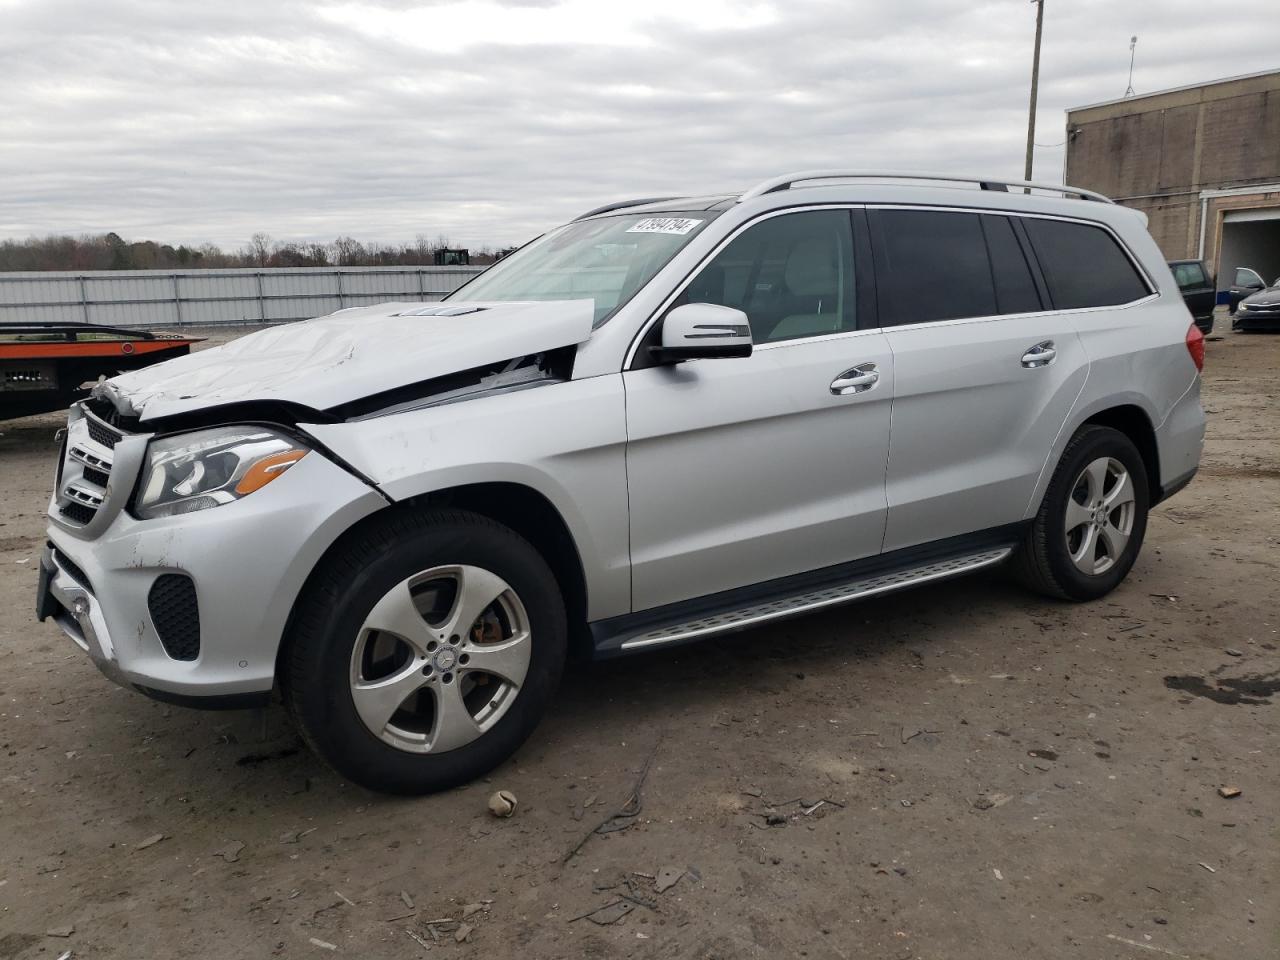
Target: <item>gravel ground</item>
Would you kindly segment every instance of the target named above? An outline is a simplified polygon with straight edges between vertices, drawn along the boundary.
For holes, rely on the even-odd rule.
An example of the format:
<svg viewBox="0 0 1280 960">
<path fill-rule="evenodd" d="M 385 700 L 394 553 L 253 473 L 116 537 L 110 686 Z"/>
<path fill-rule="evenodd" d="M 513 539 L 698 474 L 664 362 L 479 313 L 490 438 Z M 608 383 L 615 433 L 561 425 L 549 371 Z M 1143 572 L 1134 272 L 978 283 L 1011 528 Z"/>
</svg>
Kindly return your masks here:
<svg viewBox="0 0 1280 960">
<path fill-rule="evenodd" d="M 1211 421 L 1202 472 L 1191 487 L 1154 512 L 1142 557 L 1124 585 L 1102 602 L 1077 607 L 1030 597 L 995 574 L 934 586 L 671 652 L 572 670 L 553 713 L 522 751 L 485 781 L 430 799 L 386 799 L 345 784 L 302 749 L 281 712 L 201 713 L 165 706 L 111 685 L 51 626 L 31 616 L 57 416 L 0 424 L 0 958 L 281 957 L 783 957 L 969 960 L 1169 956 L 1258 960 L 1280 956 L 1280 807 L 1277 540 L 1280 535 L 1280 337 L 1229 335 L 1209 345 L 1205 398 Z M 640 814 L 624 831 L 589 833 L 622 806 L 640 778 Z M 516 816 L 494 819 L 485 802 L 500 787 L 518 796 Z"/>
</svg>

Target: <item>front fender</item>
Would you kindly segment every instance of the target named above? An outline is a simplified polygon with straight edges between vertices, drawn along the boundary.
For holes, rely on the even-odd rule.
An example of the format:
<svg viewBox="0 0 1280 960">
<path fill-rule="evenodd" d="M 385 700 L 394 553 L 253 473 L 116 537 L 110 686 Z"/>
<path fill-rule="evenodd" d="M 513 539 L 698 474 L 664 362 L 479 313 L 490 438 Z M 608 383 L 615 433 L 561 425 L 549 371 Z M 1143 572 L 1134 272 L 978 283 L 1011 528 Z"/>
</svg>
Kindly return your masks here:
<svg viewBox="0 0 1280 960">
<path fill-rule="evenodd" d="M 478 483 L 511 483 L 530 488 L 545 497 L 560 514 L 574 540 L 585 573 L 590 621 L 631 611 L 629 543 L 625 458 L 626 422 L 621 376 L 615 375 L 553 383 L 514 392 L 479 397 L 376 418 L 336 424 L 306 424 L 301 427 L 370 480 L 391 500 L 398 501 Z"/>
</svg>

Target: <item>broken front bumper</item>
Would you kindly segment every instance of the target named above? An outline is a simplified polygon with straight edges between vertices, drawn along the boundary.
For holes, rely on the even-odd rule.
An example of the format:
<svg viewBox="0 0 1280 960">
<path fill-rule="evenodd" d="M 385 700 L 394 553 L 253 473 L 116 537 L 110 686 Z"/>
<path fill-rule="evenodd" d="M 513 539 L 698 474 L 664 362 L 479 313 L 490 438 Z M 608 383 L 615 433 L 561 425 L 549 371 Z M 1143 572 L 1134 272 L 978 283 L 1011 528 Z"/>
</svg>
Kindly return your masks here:
<svg viewBox="0 0 1280 960">
<path fill-rule="evenodd" d="M 338 536 L 358 520 L 387 504 L 375 490 L 315 451 L 270 485 L 242 500 L 212 509 L 168 518 L 136 520 L 125 509 L 102 521 L 101 531 L 73 530 L 52 521 L 47 530 L 49 544 L 43 555 L 36 603 L 39 620 L 52 619 L 109 679 L 162 700 L 204 707 L 246 706 L 268 697 L 274 685 L 277 653 L 293 606 L 310 572 Z M 180 623 L 198 638 L 194 646 L 177 649 L 166 632 L 164 604 L 174 602 L 157 597 L 157 587 L 167 581 L 183 581 L 188 591 Z"/>
</svg>

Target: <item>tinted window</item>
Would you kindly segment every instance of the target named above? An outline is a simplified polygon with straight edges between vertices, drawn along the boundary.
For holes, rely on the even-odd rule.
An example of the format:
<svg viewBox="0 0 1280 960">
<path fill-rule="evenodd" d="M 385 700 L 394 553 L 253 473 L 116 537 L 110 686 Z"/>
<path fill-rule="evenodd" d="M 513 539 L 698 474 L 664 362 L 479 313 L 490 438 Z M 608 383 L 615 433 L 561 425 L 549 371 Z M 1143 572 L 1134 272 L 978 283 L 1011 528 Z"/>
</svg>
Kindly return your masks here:
<svg viewBox="0 0 1280 960">
<path fill-rule="evenodd" d="M 887 306 L 886 324 L 901 324 L 990 315 L 997 313 L 995 290 L 983 232 L 977 214 L 903 210 L 885 210 L 872 213 L 880 228 L 876 252 L 877 288 Z"/>
<path fill-rule="evenodd" d="M 1007 217 L 984 215 L 982 219 L 990 256 L 998 310 L 1002 314 L 1034 312 L 1043 309 L 1025 254 Z"/>
<path fill-rule="evenodd" d="M 1235 285 L 1240 286 L 1263 286 L 1265 285 L 1260 276 L 1253 270 L 1246 268 L 1237 268 L 1236 272 Z"/>
<path fill-rule="evenodd" d="M 1204 286 L 1207 282 L 1203 268 L 1197 261 L 1190 263 L 1180 263 L 1172 265 L 1172 270 L 1176 283 L 1180 289 L 1185 289 Z"/>
<path fill-rule="evenodd" d="M 848 210 L 829 210 L 790 214 L 770 218 L 748 228 L 719 253 L 691 282 L 674 304 L 701 302 L 731 306 L 747 313 L 755 342 L 768 342 L 820 335 L 856 329 L 851 223 Z"/>
<path fill-rule="evenodd" d="M 1024 217 L 1023 223 L 1031 239 L 1055 309 L 1072 309 L 1123 304 L 1145 297 L 1149 291 L 1129 259 L 1110 234 L 1101 228 L 1080 223 Z"/>
</svg>

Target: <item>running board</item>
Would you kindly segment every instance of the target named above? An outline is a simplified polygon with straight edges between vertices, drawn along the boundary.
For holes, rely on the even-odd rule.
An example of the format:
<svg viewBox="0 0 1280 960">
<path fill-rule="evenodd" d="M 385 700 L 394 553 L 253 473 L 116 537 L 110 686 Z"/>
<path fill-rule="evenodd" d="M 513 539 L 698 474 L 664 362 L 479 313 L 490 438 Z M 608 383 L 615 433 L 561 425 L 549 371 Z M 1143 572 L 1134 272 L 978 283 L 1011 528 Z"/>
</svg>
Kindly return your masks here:
<svg viewBox="0 0 1280 960">
<path fill-rule="evenodd" d="M 727 609 L 655 628 L 652 624 L 628 635 L 611 637 L 597 647 L 598 655 L 627 652 L 691 640 L 744 629 L 760 624 L 809 613 L 831 606 L 968 573 L 1001 563 L 1012 553 L 1012 546 L 1000 546 L 934 560 L 877 574 L 865 574 L 846 581 L 732 609 Z"/>
</svg>

